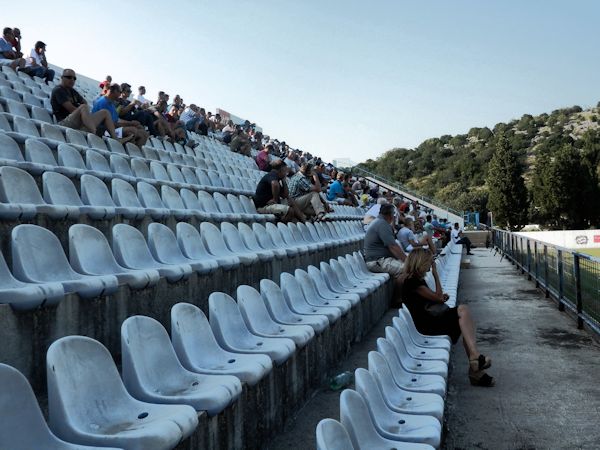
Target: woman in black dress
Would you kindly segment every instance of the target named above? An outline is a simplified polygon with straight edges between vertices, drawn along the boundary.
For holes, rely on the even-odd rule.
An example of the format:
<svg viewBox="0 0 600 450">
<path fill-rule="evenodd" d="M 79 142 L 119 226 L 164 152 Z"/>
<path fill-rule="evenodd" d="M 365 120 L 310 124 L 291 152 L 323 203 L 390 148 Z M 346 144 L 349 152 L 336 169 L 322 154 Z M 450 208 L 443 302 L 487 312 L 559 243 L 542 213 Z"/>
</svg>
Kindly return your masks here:
<svg viewBox="0 0 600 450">
<path fill-rule="evenodd" d="M 409 310 L 418 331 L 425 335 L 448 335 L 455 344 L 462 333 L 464 346 L 469 362 L 469 378 L 472 385 L 490 387 L 494 385 L 494 379 L 484 371 L 491 366 L 491 359 L 478 352 L 475 335 L 475 325 L 467 305 L 460 305 L 454 308 L 449 308 L 445 303 L 449 298 L 447 294 L 443 293 L 435 262 L 431 253 L 427 249 L 418 248 L 410 252 L 405 262 L 402 277 L 403 281 L 402 292 L 403 303 Z M 435 291 L 431 290 L 427 285 L 424 278 L 430 268 L 435 281 Z"/>
</svg>

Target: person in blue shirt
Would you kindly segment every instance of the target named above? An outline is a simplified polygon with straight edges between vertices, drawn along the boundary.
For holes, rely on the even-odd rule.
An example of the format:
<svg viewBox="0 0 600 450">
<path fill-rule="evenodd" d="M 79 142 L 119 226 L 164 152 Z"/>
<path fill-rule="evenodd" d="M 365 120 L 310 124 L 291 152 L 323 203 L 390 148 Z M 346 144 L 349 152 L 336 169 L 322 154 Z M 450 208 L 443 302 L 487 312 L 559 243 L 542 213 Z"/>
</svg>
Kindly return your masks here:
<svg viewBox="0 0 600 450">
<path fill-rule="evenodd" d="M 136 120 L 131 121 L 120 119 L 116 108 L 116 104 L 121 94 L 121 86 L 117 83 L 112 83 L 106 95 L 98 97 L 93 103 L 92 114 L 99 111 L 104 110 L 108 111 L 114 124 L 117 137 L 124 143 L 131 141 L 141 147 L 147 142 L 149 134 L 145 130 L 143 126 Z M 98 136 L 104 134 L 105 129 L 99 127 L 97 131 Z"/>
<path fill-rule="evenodd" d="M 331 201 L 335 201 L 341 204 L 350 204 L 346 198 L 346 193 L 342 184 L 344 179 L 344 174 L 340 172 L 337 174 L 337 178 L 329 187 L 327 195 L 327 200 Z"/>
</svg>

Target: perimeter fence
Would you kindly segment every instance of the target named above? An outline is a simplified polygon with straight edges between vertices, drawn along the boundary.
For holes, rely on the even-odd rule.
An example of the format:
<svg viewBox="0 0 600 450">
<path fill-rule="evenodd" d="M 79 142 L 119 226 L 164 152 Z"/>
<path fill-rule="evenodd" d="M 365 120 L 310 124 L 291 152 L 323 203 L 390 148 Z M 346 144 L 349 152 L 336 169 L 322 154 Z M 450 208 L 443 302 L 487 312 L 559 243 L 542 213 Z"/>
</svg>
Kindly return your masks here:
<svg viewBox="0 0 600 450">
<path fill-rule="evenodd" d="M 506 256 L 523 274 L 527 274 L 529 279 L 535 281 L 536 285 L 544 290 L 546 297 L 552 297 L 556 299 L 560 310 L 569 309 L 576 315 L 578 328 L 582 328 L 585 324 L 600 335 L 600 259 L 589 255 L 496 228 L 492 231 L 494 246 Z"/>
</svg>

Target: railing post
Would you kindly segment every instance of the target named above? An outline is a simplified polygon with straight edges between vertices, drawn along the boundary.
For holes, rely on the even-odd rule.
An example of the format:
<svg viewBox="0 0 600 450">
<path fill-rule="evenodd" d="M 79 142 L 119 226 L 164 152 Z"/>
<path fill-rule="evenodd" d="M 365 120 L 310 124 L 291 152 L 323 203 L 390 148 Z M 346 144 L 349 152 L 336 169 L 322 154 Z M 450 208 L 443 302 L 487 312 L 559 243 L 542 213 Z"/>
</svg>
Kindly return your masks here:
<svg viewBox="0 0 600 450">
<path fill-rule="evenodd" d="M 515 239 L 514 235 L 512 233 L 507 236 L 509 236 L 510 248 L 510 253 L 511 263 L 512 265 L 516 265 L 515 262 L 515 250 L 514 252 L 515 244 L 514 246 Z"/>
<path fill-rule="evenodd" d="M 519 254 L 519 258 L 521 271 L 521 275 L 525 273 L 525 263 L 524 258 L 525 260 L 523 241 L 523 237 L 519 237 L 519 248 L 520 246 Z"/>
<path fill-rule="evenodd" d="M 549 272 L 548 265 L 548 250 L 547 245 L 544 245 L 544 269 L 545 291 L 545 298 L 549 298 L 550 293 L 549 286 L 549 281 L 548 276 Z"/>
<path fill-rule="evenodd" d="M 529 241 L 529 239 L 527 239 L 527 279 L 530 280 L 531 280 L 531 244 Z"/>
<path fill-rule="evenodd" d="M 557 253 L 558 263 L 558 276 L 559 280 L 558 293 L 558 307 L 559 311 L 564 311 L 563 295 L 564 293 L 564 272 L 563 265 L 562 250 L 558 249 Z"/>
<path fill-rule="evenodd" d="M 538 246 L 538 242 L 534 240 L 534 255 L 535 269 L 534 273 L 535 279 L 535 284 L 536 288 L 538 288 L 540 284 L 539 283 L 539 267 L 538 250 L 537 252 Z"/>
<path fill-rule="evenodd" d="M 573 260 L 574 265 L 575 287 L 576 302 L 577 316 L 577 326 L 580 330 L 583 328 L 582 309 L 582 298 L 580 277 L 579 256 L 577 253 L 573 253 L 574 262 Z"/>
</svg>

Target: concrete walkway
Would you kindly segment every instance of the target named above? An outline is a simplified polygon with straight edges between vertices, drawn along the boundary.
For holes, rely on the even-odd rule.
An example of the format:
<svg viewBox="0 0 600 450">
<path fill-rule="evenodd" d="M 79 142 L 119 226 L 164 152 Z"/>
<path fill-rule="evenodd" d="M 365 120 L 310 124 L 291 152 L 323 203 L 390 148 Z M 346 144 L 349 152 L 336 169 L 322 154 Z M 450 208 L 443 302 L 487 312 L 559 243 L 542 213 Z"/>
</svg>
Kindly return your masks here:
<svg viewBox="0 0 600 450">
<path fill-rule="evenodd" d="M 554 303 L 542 295 L 530 281 L 505 260 L 485 249 L 476 249 L 471 259 L 471 268 L 461 271 L 459 297 L 460 302 L 469 305 L 477 323 L 480 351 L 493 358 L 493 366 L 488 372 L 496 378 L 496 386 L 490 389 L 470 387 L 467 376 L 467 359 L 461 346 L 454 346 L 448 396 L 446 401 L 447 433 L 445 443 L 446 449 L 600 449 L 600 347 L 589 332 L 577 330 L 574 320 L 566 314 L 558 311 Z"/>
<path fill-rule="evenodd" d="M 487 449 L 491 450 L 516 449 L 600 449 L 600 346 L 587 331 L 578 331 L 573 319 L 557 310 L 553 302 L 547 299 L 508 262 L 484 248 L 474 250 L 469 269 L 461 270 L 459 303 L 469 304 L 477 324 L 481 351 L 494 359 L 489 373 L 496 378 L 496 386 L 491 389 L 471 387 L 467 377 L 467 359 L 460 343 L 453 347 L 448 396 L 446 400 L 445 449 Z M 339 418 L 339 392 L 331 392 L 325 385 L 298 414 L 287 430 L 264 447 L 277 450 L 315 448 L 315 426 L 323 417 Z M 367 366 L 367 353 L 376 348 L 375 339 L 384 335 L 385 326 L 390 324 L 395 311 L 389 311 L 365 340 L 354 348 L 350 356 L 337 372 Z"/>
</svg>

